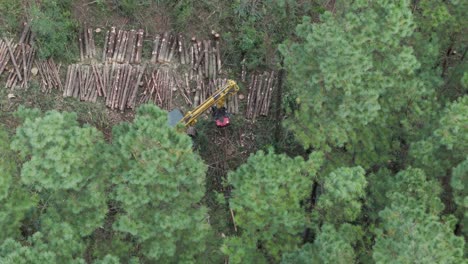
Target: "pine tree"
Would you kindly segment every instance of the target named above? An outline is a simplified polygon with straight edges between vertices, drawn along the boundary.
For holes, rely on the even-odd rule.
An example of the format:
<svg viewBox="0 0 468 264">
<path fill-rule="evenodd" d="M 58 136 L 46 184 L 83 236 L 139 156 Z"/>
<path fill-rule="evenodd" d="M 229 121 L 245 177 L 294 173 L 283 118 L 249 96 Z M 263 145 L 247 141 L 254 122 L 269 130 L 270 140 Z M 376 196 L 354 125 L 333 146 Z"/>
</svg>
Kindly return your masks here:
<svg viewBox="0 0 468 264">
<path fill-rule="evenodd" d="M 24 162 L 21 169 L 21 182 L 39 194 L 43 208 L 37 212 L 44 228 L 50 228 L 57 223 L 65 222 L 71 225 L 80 236 L 87 236 L 102 224 L 107 210 L 104 181 L 106 173 L 106 149 L 102 134 L 96 128 L 79 126 L 74 113 L 60 113 L 56 111 L 50 111 L 41 116 L 37 116 L 39 111 L 20 109 L 16 115 L 24 117 L 24 123 L 18 128 L 11 144 L 12 150 L 17 150 Z M 46 227 L 49 223 L 51 227 Z"/>
<path fill-rule="evenodd" d="M 1 228 L 0 237 L 0 241 L 3 241 L 8 238 L 18 238 L 20 235 L 20 230 L 21 222 L 24 218 L 27 212 L 35 206 L 37 202 L 37 195 L 30 193 L 28 189 L 23 187 L 20 183 L 19 176 L 18 165 L 16 164 L 14 152 L 11 151 L 9 145 L 10 140 L 7 133 L 0 124 L 0 205 L 0 224 Z"/>
<path fill-rule="evenodd" d="M 450 182 L 453 192 L 454 200 L 457 206 L 456 214 L 459 219 L 461 230 L 466 239 L 468 236 L 468 156 L 465 160 L 455 167 L 452 171 L 452 177 Z"/>
<path fill-rule="evenodd" d="M 48 230 L 46 235 L 40 232 L 37 232 L 27 240 L 27 246 L 23 246 L 18 242 L 10 238 L 5 240 L 0 246 L 0 263 L 11 264 L 28 264 L 59 263 L 70 263 L 83 264 L 85 263 L 84 259 L 80 258 L 84 249 L 84 245 L 72 227 L 65 223 L 55 223 L 51 230 Z"/>
<path fill-rule="evenodd" d="M 323 158 L 317 153 L 313 153 L 306 163 L 300 156 L 293 159 L 283 154 L 275 154 L 271 151 L 267 153 L 260 151 L 250 157 L 247 162 L 234 171 L 228 174 L 228 183 L 232 188 L 229 204 L 235 215 L 235 221 L 240 230 L 240 235 L 227 238 L 223 247 L 223 252 L 227 254 L 233 263 L 262 263 L 268 260 L 279 261 L 283 252 L 292 251 L 300 245 L 301 238 L 300 233 L 304 231 L 307 225 L 307 216 L 304 208 L 301 204 L 310 194 L 313 178 L 321 164 Z"/>
<path fill-rule="evenodd" d="M 340 263 L 344 264 L 349 263 L 355 263 L 356 259 L 354 248 L 356 243 L 362 235 L 360 228 L 349 224 L 344 224 L 340 226 L 338 230 L 332 224 L 325 224 L 321 227 L 321 231 L 318 233 L 314 243 L 306 243 L 301 249 L 294 252 L 284 254 L 282 260 L 282 264 L 292 263 L 296 264 L 319 263 L 329 264 Z"/>
<path fill-rule="evenodd" d="M 376 232 L 376 241 L 374 246 L 373 257 L 376 263 L 462 263 L 464 242 L 463 238 L 455 236 L 453 232 L 455 220 L 452 216 L 440 217 L 443 206 L 438 196 L 438 192 L 430 192 L 438 188 L 436 182 L 427 180 L 422 169 L 408 169 L 397 174 L 395 178 L 395 185 L 386 193 L 390 203 L 379 214 L 381 221 Z"/>
<path fill-rule="evenodd" d="M 405 137 L 405 129 L 412 131 L 412 127 L 402 126 L 410 109 L 417 109 L 423 97 L 431 94 L 432 87 L 425 87 L 417 74 L 420 65 L 415 56 L 413 49 L 407 42 L 415 27 L 408 0 L 388 1 L 379 0 L 375 1 L 354 1 L 343 14 L 335 16 L 327 12 L 321 16 L 321 23 L 313 24 L 307 17 L 295 30 L 301 42 L 282 45 L 281 50 L 284 57 L 288 76 L 289 96 L 297 99 L 285 125 L 295 133 L 296 137 L 306 148 L 311 147 L 329 152 L 337 147 L 343 150 L 351 164 L 359 165 L 366 169 L 371 166 L 386 165 L 389 160 L 398 159 L 392 156 L 401 150 L 401 138 Z"/>
<path fill-rule="evenodd" d="M 206 218 L 207 214 L 206 208 L 199 203 L 204 194 L 204 179 L 207 168 L 198 155 L 193 152 L 190 138 L 168 126 L 167 113 L 152 105 L 144 105 L 139 108 L 132 124 L 125 123 L 115 127 L 114 132 L 113 144 L 120 157 L 121 166 L 113 177 L 114 188 L 113 197 L 123 212 L 117 215 L 117 219 L 113 226 L 114 230 L 130 235 L 137 243 L 143 254 L 150 262 L 173 263 L 189 263 L 194 262 L 195 258 L 203 254 L 209 229 Z"/>
<path fill-rule="evenodd" d="M 352 168 L 338 168 L 325 177 L 322 184 L 323 193 L 319 197 L 314 213 L 318 214 L 320 219 L 324 222 L 329 223 L 339 224 L 356 220 L 360 214 L 362 204 L 361 199 L 365 197 L 365 188 L 367 183 L 364 175 L 365 171 L 360 167 L 356 167 Z"/>
</svg>

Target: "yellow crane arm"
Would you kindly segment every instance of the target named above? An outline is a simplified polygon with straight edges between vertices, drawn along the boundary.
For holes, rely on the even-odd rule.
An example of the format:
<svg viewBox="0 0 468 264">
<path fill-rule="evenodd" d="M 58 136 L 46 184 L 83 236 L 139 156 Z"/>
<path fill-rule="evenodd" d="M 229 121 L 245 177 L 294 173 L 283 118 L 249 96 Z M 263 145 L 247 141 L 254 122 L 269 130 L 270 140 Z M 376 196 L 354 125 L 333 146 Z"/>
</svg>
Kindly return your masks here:
<svg viewBox="0 0 468 264">
<path fill-rule="evenodd" d="M 236 94 L 240 90 L 236 82 L 232 80 L 227 80 L 227 84 L 216 90 L 214 94 L 207 99 L 207 100 L 191 111 L 187 112 L 185 116 L 179 121 L 187 127 L 195 125 L 199 116 L 216 104 L 219 109 L 224 106 L 225 101 L 228 96 Z"/>
</svg>

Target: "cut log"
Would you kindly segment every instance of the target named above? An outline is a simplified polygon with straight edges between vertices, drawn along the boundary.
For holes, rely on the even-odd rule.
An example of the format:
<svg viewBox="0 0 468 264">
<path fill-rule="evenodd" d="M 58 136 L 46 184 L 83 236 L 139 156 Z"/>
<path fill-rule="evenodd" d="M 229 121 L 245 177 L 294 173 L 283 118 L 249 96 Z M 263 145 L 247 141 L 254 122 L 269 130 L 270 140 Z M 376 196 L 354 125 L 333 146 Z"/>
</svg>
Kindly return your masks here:
<svg viewBox="0 0 468 264">
<path fill-rule="evenodd" d="M 151 63 L 156 63 L 158 58 L 158 53 L 160 45 L 160 38 L 159 34 L 157 34 L 153 42 L 153 47 L 152 54 Z"/>
<path fill-rule="evenodd" d="M 106 60 L 107 49 L 108 45 L 109 37 L 109 31 L 107 31 L 106 34 L 104 43 L 104 47 L 102 53 L 102 62 L 104 63 Z"/>
<path fill-rule="evenodd" d="M 137 35 L 137 40 L 135 57 L 133 61 L 135 64 L 139 64 L 141 63 L 141 59 L 142 55 L 143 45 L 144 31 L 143 29 L 139 29 Z"/>
<path fill-rule="evenodd" d="M 116 36 L 116 28 L 114 27 L 112 27 L 110 32 L 109 34 L 109 38 L 107 48 L 107 54 L 106 56 L 107 60 L 112 60 L 113 55 L 115 46 Z"/>
<path fill-rule="evenodd" d="M 22 81 L 22 77 L 20 72 L 19 69 L 18 65 L 17 65 L 15 56 L 9 43 L 8 43 L 6 38 L 3 38 L 4 42 L 6 42 L 7 47 L 10 54 L 10 58 L 15 69 L 17 76 L 20 81 Z"/>
<path fill-rule="evenodd" d="M 136 46 L 136 32 L 135 30 L 131 30 L 128 34 L 128 46 L 126 51 L 125 60 L 125 61 L 129 63 L 133 63 L 133 57 L 135 52 Z"/>
<path fill-rule="evenodd" d="M 161 47 L 158 56 L 158 62 L 160 62 L 161 63 L 165 61 L 165 57 L 164 57 L 166 53 L 168 36 L 168 32 L 165 32 L 162 39 L 161 40 Z"/>
</svg>

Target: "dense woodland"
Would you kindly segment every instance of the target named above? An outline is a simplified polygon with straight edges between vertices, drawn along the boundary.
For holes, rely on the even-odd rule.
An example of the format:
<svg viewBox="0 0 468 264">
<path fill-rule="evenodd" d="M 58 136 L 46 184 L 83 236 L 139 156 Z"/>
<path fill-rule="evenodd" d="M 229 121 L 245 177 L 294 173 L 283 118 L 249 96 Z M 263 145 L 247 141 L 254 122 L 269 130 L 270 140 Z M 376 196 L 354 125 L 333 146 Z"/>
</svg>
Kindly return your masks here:
<svg viewBox="0 0 468 264">
<path fill-rule="evenodd" d="M 413 0 L 239 0 L 231 1 L 209 0 L 79 0 L 0 0 L 0 32 L 4 38 L 18 35 L 23 22 L 30 20 L 38 58 L 52 58 L 64 65 L 78 61 L 77 33 L 83 23 L 105 28 L 111 25 L 129 28 L 144 28 L 148 33 L 170 31 L 203 36 L 215 31 L 221 34 L 225 77 L 238 81 L 243 92 L 248 85 L 240 80 L 243 71 L 278 71 L 278 86 L 270 106 L 271 115 L 252 122 L 239 115 L 228 128 L 219 129 L 208 119 L 197 123 L 199 135 L 193 142 L 180 126 L 175 129 L 167 125 L 167 112 L 152 104 L 144 104 L 129 116 L 107 108 L 103 103 L 91 104 L 72 98 L 65 99 L 42 94 L 36 80 L 28 90 L 5 88 L 6 76 L 0 76 L 0 263 L 364 263 L 467 263 L 468 207 L 468 128 L 467 1 Z M 226 149 L 228 140 L 234 148 Z"/>
</svg>

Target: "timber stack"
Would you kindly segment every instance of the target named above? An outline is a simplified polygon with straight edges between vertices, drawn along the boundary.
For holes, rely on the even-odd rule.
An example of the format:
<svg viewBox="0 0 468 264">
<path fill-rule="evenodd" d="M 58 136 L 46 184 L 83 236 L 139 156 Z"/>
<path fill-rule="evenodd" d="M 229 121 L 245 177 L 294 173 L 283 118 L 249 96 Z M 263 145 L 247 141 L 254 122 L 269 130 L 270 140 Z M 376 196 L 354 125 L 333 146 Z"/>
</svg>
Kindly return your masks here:
<svg viewBox="0 0 468 264">
<path fill-rule="evenodd" d="M 60 71 L 61 65 L 57 66 L 52 59 L 37 61 L 37 59 L 35 63 L 38 73 L 40 74 L 41 80 L 41 91 L 46 93 L 50 93 L 52 89 L 57 89 L 61 91 L 63 90 L 62 82 L 61 82 L 59 73 Z"/>
<path fill-rule="evenodd" d="M 251 75 L 249 90 L 247 98 L 246 117 L 255 121 L 259 115 L 264 116 L 268 116 L 273 91 L 277 85 L 276 76 L 274 71 L 269 72 L 265 72 L 261 74 L 255 74 Z"/>
<path fill-rule="evenodd" d="M 78 39 L 79 40 L 79 44 L 80 56 L 81 61 L 88 59 L 94 58 L 96 55 L 96 51 L 94 38 L 93 33 L 93 29 L 88 27 L 85 25 L 83 29 L 80 31 Z"/>
<path fill-rule="evenodd" d="M 190 80 L 194 80 L 196 75 L 199 75 L 206 79 L 212 80 L 216 79 L 221 70 L 220 46 L 219 41 L 220 36 L 218 33 L 212 32 L 214 40 L 203 40 L 199 41 L 194 37 L 191 38 L 191 43 L 187 43 L 185 39 L 181 34 L 177 35 L 166 32 L 161 34 L 156 35 L 153 41 L 153 45 L 152 56 L 150 62 L 154 64 L 159 63 L 164 64 L 174 62 L 174 60 L 179 63 L 185 65 L 190 65 Z"/>
<path fill-rule="evenodd" d="M 96 102 L 98 97 L 104 97 L 106 106 L 112 109 L 118 109 L 122 111 L 127 108 L 134 109 L 136 105 L 137 93 L 138 87 L 141 81 L 144 72 L 145 66 L 114 63 L 110 65 L 106 64 L 94 64 L 90 65 L 78 64 L 69 65 L 67 72 L 67 78 L 65 82 L 64 97 L 74 97 L 84 101 Z"/>
<path fill-rule="evenodd" d="M 153 49 L 150 63 L 155 64 L 166 64 L 174 62 L 189 66 L 189 70 L 181 77 L 174 75 L 173 81 L 164 83 L 174 83 L 173 88 L 167 88 L 170 90 L 178 90 L 185 101 L 190 107 L 195 107 L 205 100 L 220 87 L 222 78 L 218 80 L 221 71 L 220 40 L 220 36 L 217 32 L 212 32 L 213 40 L 198 40 L 193 36 L 189 43 L 181 34 L 177 35 L 166 32 L 161 34 L 157 34 L 153 41 Z M 159 72 L 153 72 L 148 79 L 153 81 L 144 82 L 151 85 L 145 89 L 143 102 L 152 100 L 145 97 L 158 96 L 161 92 L 163 88 L 156 89 L 153 87 L 166 87 L 167 85 L 158 85 L 157 82 L 163 82 Z M 161 96 L 160 100 L 158 105 L 164 101 Z M 161 91 L 155 94 L 153 93 L 157 91 Z"/>
<path fill-rule="evenodd" d="M 6 83 L 6 87 L 12 89 L 16 87 L 25 88 L 29 88 L 29 80 L 31 76 L 31 70 L 34 58 L 35 52 L 34 48 L 31 46 L 34 38 L 33 33 L 31 32 L 29 24 L 24 23 L 24 27 L 18 43 L 14 43 L 13 39 L 2 38 L 0 41 L 0 74 L 6 70 L 9 72 Z"/>
<path fill-rule="evenodd" d="M 143 46 L 144 31 L 143 29 L 126 31 L 122 30 L 118 30 L 114 27 L 112 27 L 111 30 L 107 31 L 105 39 L 102 57 L 102 61 L 110 63 L 112 62 L 123 63 L 136 64 L 140 64 L 141 62 Z"/>
<path fill-rule="evenodd" d="M 13 45 L 13 41 L 14 40 L 10 39 L 1 38 L 0 41 L 0 76 L 6 68 L 7 65 L 10 60 L 10 55 L 8 47 L 9 45 L 10 47 Z M 16 48 L 16 43 L 14 47 Z"/>
<path fill-rule="evenodd" d="M 125 108 L 134 109 L 136 105 L 137 94 L 140 83 L 145 70 L 145 66 L 125 64 L 113 64 L 109 72 L 104 72 L 107 84 L 106 99 L 106 106 L 112 109 L 118 109 L 122 112 Z"/>
<path fill-rule="evenodd" d="M 212 32 L 213 40 L 207 40 L 197 41 L 195 37 L 192 37 L 191 41 L 192 43 L 190 49 L 190 64 L 191 66 L 190 77 L 198 75 L 201 76 L 209 81 L 215 80 L 221 72 L 221 64 L 220 47 L 219 40 L 220 36 L 218 33 Z"/>
<path fill-rule="evenodd" d="M 144 91 L 139 101 L 140 104 L 151 102 L 157 105 L 162 109 L 169 110 L 172 108 L 172 101 L 173 93 L 176 89 L 175 79 L 177 78 L 173 73 L 168 67 L 160 67 L 160 68 L 149 69 L 149 74 L 145 74 L 143 84 L 144 82 Z"/>
<path fill-rule="evenodd" d="M 98 94 L 101 95 L 103 94 L 103 87 L 98 85 L 98 83 L 102 83 L 102 78 L 101 78 L 95 74 L 95 69 L 96 65 L 73 64 L 68 66 L 64 90 L 63 91 L 63 97 L 73 97 L 79 99 L 83 101 L 87 101 L 96 102 Z"/>
</svg>

